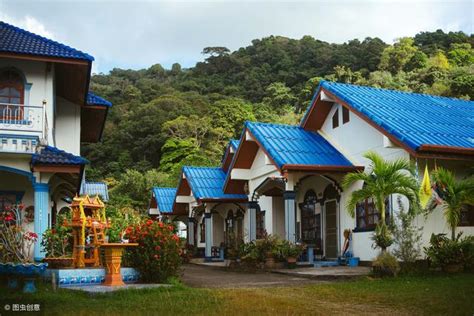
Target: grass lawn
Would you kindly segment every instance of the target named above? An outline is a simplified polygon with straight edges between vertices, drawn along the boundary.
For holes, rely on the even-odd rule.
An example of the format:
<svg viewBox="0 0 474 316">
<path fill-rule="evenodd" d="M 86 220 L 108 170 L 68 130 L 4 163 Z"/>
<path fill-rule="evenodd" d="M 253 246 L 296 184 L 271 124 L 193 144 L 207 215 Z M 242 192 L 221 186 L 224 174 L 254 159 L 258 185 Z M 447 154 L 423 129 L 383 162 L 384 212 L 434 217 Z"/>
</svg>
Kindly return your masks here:
<svg viewBox="0 0 474 316">
<path fill-rule="evenodd" d="M 465 315 L 474 315 L 474 274 L 463 274 L 452 276 L 409 276 L 390 279 L 378 279 L 366 278 L 350 282 L 329 283 L 297 287 L 258 288 L 238 289 L 198 289 L 177 285 L 171 288 L 160 288 L 140 290 L 126 290 L 108 294 L 95 295 L 62 289 L 54 292 L 47 286 L 42 286 L 39 292 L 33 295 L 25 295 L 21 293 L 12 293 L 4 287 L 0 289 L 2 302 L 13 300 L 42 302 L 45 307 L 45 315 L 96 315 L 147 314 L 151 315 L 218 314 L 269 314 L 273 315 L 314 314 L 360 314 Z"/>
</svg>

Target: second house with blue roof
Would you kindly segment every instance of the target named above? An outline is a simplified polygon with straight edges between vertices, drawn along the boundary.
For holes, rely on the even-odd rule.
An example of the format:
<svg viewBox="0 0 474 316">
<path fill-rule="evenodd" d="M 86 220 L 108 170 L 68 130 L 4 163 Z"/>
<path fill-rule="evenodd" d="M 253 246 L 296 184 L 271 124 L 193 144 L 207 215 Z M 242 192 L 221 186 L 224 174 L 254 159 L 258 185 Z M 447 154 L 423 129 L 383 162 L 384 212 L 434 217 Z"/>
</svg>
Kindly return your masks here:
<svg viewBox="0 0 474 316">
<path fill-rule="evenodd" d="M 69 204 L 70 199 L 80 192 L 87 192 L 87 188 L 80 188 L 84 182 L 84 168 L 88 161 L 81 157 L 80 147 L 83 142 L 98 142 L 101 137 L 110 102 L 90 92 L 89 87 L 93 57 L 83 52 L 0 21 L 0 209 L 4 209 L 16 204 L 24 204 L 23 216 L 29 220 L 29 230 L 37 233 L 39 240 L 35 244 L 33 255 L 35 260 L 40 260 L 45 256 L 40 247 L 43 232 L 52 225 L 59 210 Z"/>
<path fill-rule="evenodd" d="M 348 172 L 369 171 L 369 161 L 362 156 L 369 151 L 375 151 L 387 160 L 408 159 L 416 166 L 420 180 L 426 165 L 430 171 L 441 166 L 453 171 L 459 179 L 473 173 L 474 167 L 474 102 L 457 99 L 322 81 L 319 86 L 300 124 L 296 126 L 251 122 L 246 123 L 239 141 L 229 143 L 221 167 L 211 168 L 184 167 L 170 214 L 189 222 L 187 242 L 205 248 L 205 257 L 211 259 L 217 256 L 217 248 L 227 242 L 226 236 L 235 229 L 245 241 L 255 240 L 266 232 L 294 242 L 303 242 L 308 245 L 307 260 L 334 260 L 342 254 L 345 240 L 344 229 L 352 230 L 352 252 L 363 261 L 372 261 L 377 255 L 371 238 L 380 215 L 372 199 L 361 201 L 354 210 L 355 218 L 350 216 L 346 206 L 351 193 L 365 184 L 359 183 L 344 191 L 341 184 L 343 178 Z M 432 213 L 426 217 L 420 214 L 414 223 L 422 228 L 422 244 L 427 244 L 432 233 L 449 233 L 442 207 L 434 205 Z M 464 205 L 457 231 L 469 235 L 474 235 L 474 206 Z M 392 218 L 399 209 L 398 196 L 394 195 L 387 199 L 387 218 Z M 406 201 L 401 199 L 401 206 L 407 208 Z"/>
</svg>

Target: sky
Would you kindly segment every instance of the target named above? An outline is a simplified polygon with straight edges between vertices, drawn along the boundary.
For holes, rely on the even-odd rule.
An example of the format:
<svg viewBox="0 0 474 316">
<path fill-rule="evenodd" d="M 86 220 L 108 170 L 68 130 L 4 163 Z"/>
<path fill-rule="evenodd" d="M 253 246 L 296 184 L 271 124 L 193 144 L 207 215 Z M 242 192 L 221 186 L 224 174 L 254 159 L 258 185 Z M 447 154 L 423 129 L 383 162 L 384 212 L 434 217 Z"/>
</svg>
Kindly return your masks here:
<svg viewBox="0 0 474 316">
<path fill-rule="evenodd" d="M 378 37 L 390 44 L 400 37 L 412 36 L 421 31 L 433 31 L 440 29 L 447 31 L 462 31 L 472 35 L 474 20 L 474 0 L 454 0 L 437 1 L 419 0 L 363 0 L 289 1 L 217 0 L 209 1 L 187 0 L 163 1 L 103 0 L 0 0 L 0 20 L 63 43 L 95 56 L 93 73 L 106 73 L 115 67 L 136 69 L 145 68 L 158 63 L 169 69 L 176 61 L 184 67 L 191 67 L 206 57 L 201 54 L 203 47 L 214 46 L 224 46 L 232 50 L 250 45 L 253 39 L 276 35 L 299 39 L 305 35 L 333 43 L 342 43 L 355 38 Z"/>
</svg>

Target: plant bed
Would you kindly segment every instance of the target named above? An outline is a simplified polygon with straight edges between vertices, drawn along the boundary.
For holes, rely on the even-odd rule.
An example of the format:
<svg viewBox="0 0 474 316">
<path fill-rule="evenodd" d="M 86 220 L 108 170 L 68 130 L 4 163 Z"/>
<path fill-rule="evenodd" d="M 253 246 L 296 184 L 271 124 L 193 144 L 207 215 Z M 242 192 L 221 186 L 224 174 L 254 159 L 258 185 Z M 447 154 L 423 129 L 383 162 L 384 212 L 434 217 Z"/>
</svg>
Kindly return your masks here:
<svg viewBox="0 0 474 316">
<path fill-rule="evenodd" d="M 55 258 L 45 258 L 44 257 L 43 262 L 48 264 L 48 268 L 51 269 L 59 269 L 72 267 L 73 262 L 73 258 L 71 257 L 59 257 Z"/>
</svg>

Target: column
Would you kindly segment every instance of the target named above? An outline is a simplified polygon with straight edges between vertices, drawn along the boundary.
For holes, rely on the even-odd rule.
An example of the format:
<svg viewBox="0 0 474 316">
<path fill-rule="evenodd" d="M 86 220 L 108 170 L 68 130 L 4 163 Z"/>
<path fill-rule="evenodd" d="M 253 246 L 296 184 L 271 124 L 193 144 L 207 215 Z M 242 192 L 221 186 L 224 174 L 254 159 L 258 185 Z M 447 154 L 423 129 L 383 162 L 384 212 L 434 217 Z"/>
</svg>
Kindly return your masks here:
<svg viewBox="0 0 474 316">
<path fill-rule="evenodd" d="M 213 228 L 212 217 L 212 213 L 206 213 L 204 214 L 205 220 L 205 259 L 206 261 L 210 261 L 212 257 L 213 233 L 212 235 L 212 232 Z"/>
<path fill-rule="evenodd" d="M 296 218 L 295 207 L 295 197 L 296 195 L 294 191 L 285 191 L 283 195 L 284 200 L 285 212 L 285 237 L 288 241 L 292 242 L 296 242 L 295 227 Z"/>
<path fill-rule="evenodd" d="M 258 202 L 254 201 L 250 201 L 248 204 L 248 217 L 247 222 L 249 238 L 249 241 L 253 241 L 256 240 L 256 228 L 257 230 L 256 223 L 256 213 L 259 206 L 258 207 Z"/>
<path fill-rule="evenodd" d="M 34 246 L 34 261 L 41 261 L 45 256 L 45 252 L 41 248 L 42 236 L 45 231 L 48 227 L 49 199 L 49 188 L 48 184 L 44 183 L 33 183 L 34 195 L 34 231 L 38 236 L 37 241 Z"/>
<path fill-rule="evenodd" d="M 188 229 L 187 233 L 188 237 L 188 244 L 190 245 L 194 245 L 195 243 L 194 239 L 195 235 L 194 229 L 195 225 L 195 221 L 193 217 L 189 217 L 188 220 Z"/>
</svg>

